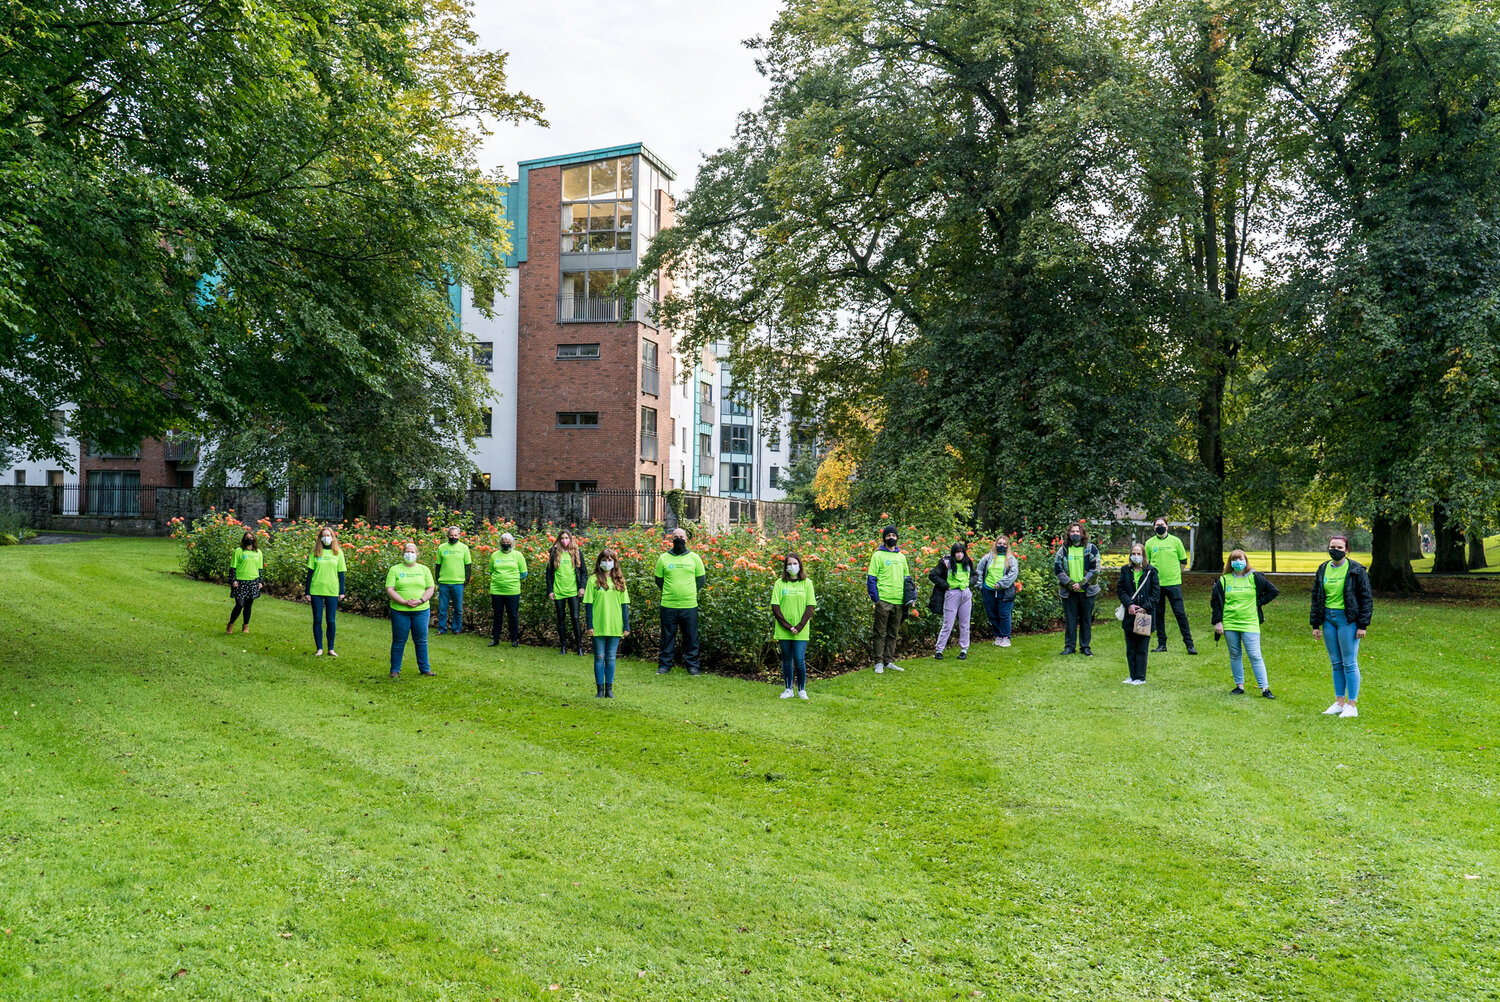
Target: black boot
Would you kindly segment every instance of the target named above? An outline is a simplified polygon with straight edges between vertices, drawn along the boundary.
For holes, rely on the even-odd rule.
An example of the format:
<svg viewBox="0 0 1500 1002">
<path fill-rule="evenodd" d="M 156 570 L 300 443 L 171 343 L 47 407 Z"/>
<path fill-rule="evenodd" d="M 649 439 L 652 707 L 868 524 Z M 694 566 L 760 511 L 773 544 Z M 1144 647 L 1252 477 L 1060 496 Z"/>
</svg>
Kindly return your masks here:
<svg viewBox="0 0 1500 1002">
<path fill-rule="evenodd" d="M 497 638 L 491 640 L 487 646 L 493 647 L 499 645 L 499 641 Z"/>
<path fill-rule="evenodd" d="M 605 694 L 605 689 L 604 685 L 600 683 L 596 683 L 596 698 L 603 698 Z"/>
<path fill-rule="evenodd" d="M 614 698 L 612 683 L 606 683 L 604 689 L 604 694 L 606 698 Z"/>
</svg>

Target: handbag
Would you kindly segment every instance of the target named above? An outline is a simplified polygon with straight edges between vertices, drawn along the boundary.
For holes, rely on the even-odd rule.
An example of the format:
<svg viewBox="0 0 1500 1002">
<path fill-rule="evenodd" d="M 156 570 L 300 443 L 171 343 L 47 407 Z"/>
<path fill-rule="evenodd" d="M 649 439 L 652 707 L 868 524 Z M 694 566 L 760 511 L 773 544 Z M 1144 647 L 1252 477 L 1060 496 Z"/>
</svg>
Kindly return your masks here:
<svg viewBox="0 0 1500 1002">
<path fill-rule="evenodd" d="M 1152 632 L 1153 622 L 1152 614 L 1143 610 L 1135 614 L 1132 632 L 1138 636 L 1150 636 Z"/>
<path fill-rule="evenodd" d="M 1149 613 L 1138 613 L 1132 628 L 1137 635 L 1149 635 L 1151 631 Z M 1126 614 L 1126 603 L 1122 602 L 1117 607 L 1115 614 L 1117 621 L 1123 624 Z M 1129 604 L 1134 604 L 1135 599 L 1144 586 L 1146 574 L 1143 574 L 1141 581 L 1132 595 Z M 1143 631 L 1139 628 L 1141 615 L 1146 615 L 1148 619 L 1147 629 Z"/>
</svg>

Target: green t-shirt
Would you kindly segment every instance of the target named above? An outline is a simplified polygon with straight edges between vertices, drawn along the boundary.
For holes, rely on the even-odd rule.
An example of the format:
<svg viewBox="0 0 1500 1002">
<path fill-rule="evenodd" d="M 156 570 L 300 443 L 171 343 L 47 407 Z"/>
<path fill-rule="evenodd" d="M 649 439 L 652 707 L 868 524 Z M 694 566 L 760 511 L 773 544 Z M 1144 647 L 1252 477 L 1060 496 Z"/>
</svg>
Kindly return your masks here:
<svg viewBox="0 0 1500 1002">
<path fill-rule="evenodd" d="M 1187 552 L 1180 538 L 1169 532 L 1165 537 L 1158 537 L 1154 533 L 1144 541 L 1143 546 L 1150 562 L 1157 570 L 1160 586 L 1176 586 L 1182 583 L 1182 564 L 1187 558 Z"/>
<path fill-rule="evenodd" d="M 962 565 L 953 565 L 947 576 L 948 589 L 968 590 L 970 585 L 969 575 Z"/>
<path fill-rule="evenodd" d="M 573 560 L 569 551 L 559 550 L 557 556 L 552 593 L 559 600 L 573 597 L 578 594 L 577 577 Z"/>
<path fill-rule="evenodd" d="M 1066 551 L 1066 564 L 1070 581 L 1082 583 L 1086 572 L 1086 556 L 1087 550 L 1085 546 L 1067 546 Z"/>
<path fill-rule="evenodd" d="M 623 589 L 613 588 L 613 582 L 606 575 L 606 587 L 600 588 L 597 584 L 597 575 L 590 575 L 587 581 L 583 601 L 585 605 L 591 605 L 592 627 L 596 636 L 613 637 L 622 636 L 624 619 L 622 608 L 630 603 L 628 586 Z"/>
<path fill-rule="evenodd" d="M 1330 561 L 1326 564 L 1324 575 L 1325 609 L 1345 610 L 1344 587 L 1349 568 L 1349 561 L 1347 558 L 1337 565 Z"/>
<path fill-rule="evenodd" d="M 1260 633 L 1260 626 L 1257 605 L 1257 589 L 1253 572 L 1248 572 L 1241 577 L 1234 574 L 1223 575 L 1220 580 L 1224 593 L 1224 600 L 1222 624 L 1225 630 L 1249 633 Z"/>
<path fill-rule="evenodd" d="M 984 581 L 984 585 L 992 590 L 999 590 L 1001 580 L 1006 572 L 1009 557 L 1006 555 L 992 554 L 992 558 L 986 570 Z"/>
<path fill-rule="evenodd" d="M 899 605 L 904 603 L 905 596 L 904 581 L 910 574 L 908 561 L 904 553 L 877 548 L 872 555 L 867 570 L 867 575 L 873 575 L 876 579 L 879 600 L 892 604 Z"/>
<path fill-rule="evenodd" d="M 336 554 L 330 549 L 325 549 L 321 555 L 310 555 L 307 564 L 307 569 L 313 571 L 309 593 L 314 596 L 336 596 L 340 595 L 338 573 L 347 571 L 347 561 L 342 551 Z"/>
<path fill-rule="evenodd" d="M 408 600 L 419 598 L 424 592 L 435 586 L 431 569 L 424 564 L 418 563 L 407 566 L 404 562 L 390 567 L 386 576 L 385 587 L 394 589 L 400 598 Z M 430 600 L 414 607 L 399 605 L 392 600 L 391 609 L 413 612 L 430 609 Z"/>
<path fill-rule="evenodd" d="M 774 607 L 779 607 L 783 618 L 794 626 L 798 624 L 809 607 L 816 607 L 817 602 L 813 580 L 789 581 L 778 579 L 773 587 L 770 604 Z M 774 635 L 776 640 L 808 640 L 810 636 L 811 620 L 796 634 L 776 622 L 774 628 Z"/>
<path fill-rule="evenodd" d="M 264 562 L 264 555 L 258 550 L 248 550 L 236 547 L 232 560 L 233 573 L 236 580 L 243 581 L 255 580 L 260 577 Z"/>
<path fill-rule="evenodd" d="M 702 560 L 697 553 L 690 551 L 680 555 L 665 551 L 659 555 L 655 564 L 654 576 L 662 579 L 661 607 L 667 609 L 689 609 L 698 607 L 696 578 L 707 574 Z"/>
<path fill-rule="evenodd" d="M 465 582 L 465 566 L 472 564 L 472 555 L 468 546 L 461 541 L 456 543 L 445 542 L 438 549 L 439 571 L 437 581 L 442 584 L 456 584 Z"/>
<path fill-rule="evenodd" d="M 508 552 L 497 549 L 490 556 L 490 594 L 494 595 L 509 596 L 521 594 L 521 577 L 529 571 L 524 555 L 514 547 Z"/>
</svg>

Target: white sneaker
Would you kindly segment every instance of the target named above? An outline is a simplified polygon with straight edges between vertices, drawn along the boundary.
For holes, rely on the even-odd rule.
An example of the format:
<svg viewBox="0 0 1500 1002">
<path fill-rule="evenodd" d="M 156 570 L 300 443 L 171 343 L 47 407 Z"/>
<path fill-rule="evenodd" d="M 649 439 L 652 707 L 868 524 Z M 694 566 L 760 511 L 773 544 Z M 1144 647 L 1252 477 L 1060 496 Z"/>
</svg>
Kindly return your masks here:
<svg viewBox="0 0 1500 1002">
<path fill-rule="evenodd" d="M 877 662 L 874 667 L 874 673 L 883 673 L 885 667 L 883 663 L 879 663 Z"/>
<path fill-rule="evenodd" d="M 1135 684 L 1135 680 L 1132 678 L 1126 678 L 1128 679 L 1122 680 L 1122 684 L 1132 685 Z"/>
<path fill-rule="evenodd" d="M 1133 680 L 1133 684 L 1138 685 L 1143 685 L 1146 683 L 1146 679 L 1140 679 L 1138 680 Z"/>
<path fill-rule="evenodd" d="M 1338 702 L 1336 702 L 1324 711 L 1322 711 L 1323 715 L 1340 715 L 1344 707 L 1344 705 Z"/>
<path fill-rule="evenodd" d="M 1002 642 L 1002 638 L 996 637 L 993 641 L 994 646 L 1000 647 L 1005 645 Z"/>
<path fill-rule="evenodd" d="M 904 668 L 894 663 L 888 663 L 886 666 L 888 669 L 899 672 L 903 672 Z"/>
<path fill-rule="evenodd" d="M 1358 717 L 1358 712 L 1356 706 L 1351 703 L 1346 703 L 1339 715 L 1340 718 L 1354 718 Z"/>
<path fill-rule="evenodd" d="M 791 688 L 787 688 L 781 693 L 779 698 L 784 699 L 792 698 L 794 694 L 793 690 Z"/>
<path fill-rule="evenodd" d="M 314 651 L 313 656 L 318 657 L 323 656 L 324 652 L 320 649 Z"/>
<path fill-rule="evenodd" d="M 1002 638 L 999 644 L 1000 647 L 1007 648 L 1011 646 L 1011 641 L 1008 637 L 1006 638 Z"/>
<path fill-rule="evenodd" d="M 804 689 L 798 691 L 798 697 L 804 700 L 808 700 L 809 698 L 807 691 Z"/>
<path fill-rule="evenodd" d="M 335 651 L 330 648 L 326 652 L 327 656 L 331 657 L 335 657 L 335 658 L 339 656 Z"/>
</svg>

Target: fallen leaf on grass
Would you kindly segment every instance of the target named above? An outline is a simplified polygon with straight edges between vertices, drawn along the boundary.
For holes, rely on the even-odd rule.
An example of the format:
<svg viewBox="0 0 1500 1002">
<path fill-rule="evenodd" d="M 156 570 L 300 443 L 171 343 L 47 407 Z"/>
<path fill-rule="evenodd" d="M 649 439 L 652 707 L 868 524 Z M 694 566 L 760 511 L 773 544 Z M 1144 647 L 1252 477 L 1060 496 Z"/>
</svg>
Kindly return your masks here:
<svg viewBox="0 0 1500 1002">
<path fill-rule="evenodd" d="M 172 976 L 172 980 L 186 975 L 188 972 L 186 968 L 179 968 Z"/>
<path fill-rule="evenodd" d="M 281 932 L 280 937 L 284 939 L 289 939 L 293 937 L 293 933 L 289 932 Z"/>
</svg>

